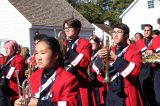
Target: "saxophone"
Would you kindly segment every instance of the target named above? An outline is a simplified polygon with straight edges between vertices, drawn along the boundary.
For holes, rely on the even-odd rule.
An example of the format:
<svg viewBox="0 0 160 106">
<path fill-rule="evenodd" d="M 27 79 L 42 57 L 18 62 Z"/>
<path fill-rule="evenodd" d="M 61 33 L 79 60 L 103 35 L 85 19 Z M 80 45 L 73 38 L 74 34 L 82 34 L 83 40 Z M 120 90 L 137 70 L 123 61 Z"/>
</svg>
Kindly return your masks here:
<svg viewBox="0 0 160 106">
<path fill-rule="evenodd" d="M 146 55 L 142 56 L 142 62 L 145 63 L 160 63 L 160 54 L 158 53 L 154 53 L 151 55 Z"/>
<path fill-rule="evenodd" d="M 105 59 L 106 59 L 105 70 L 105 75 L 104 82 L 109 82 L 110 81 L 109 76 L 109 71 L 108 73 L 109 67 L 109 55 L 107 55 Z M 103 48 L 107 49 L 108 51 L 110 49 L 109 38 L 107 35 L 104 35 L 103 38 Z"/>
</svg>

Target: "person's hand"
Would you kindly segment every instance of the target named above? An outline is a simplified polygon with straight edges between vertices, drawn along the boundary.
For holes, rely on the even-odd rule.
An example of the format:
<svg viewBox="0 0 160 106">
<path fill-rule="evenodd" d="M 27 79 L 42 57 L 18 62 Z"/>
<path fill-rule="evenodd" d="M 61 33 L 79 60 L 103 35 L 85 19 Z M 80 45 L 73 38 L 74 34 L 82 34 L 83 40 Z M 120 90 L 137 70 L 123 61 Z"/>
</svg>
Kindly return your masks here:
<svg viewBox="0 0 160 106">
<path fill-rule="evenodd" d="M 110 55 L 110 60 L 116 61 L 115 60 L 117 59 L 117 55 L 113 52 L 111 50 Z"/>
<path fill-rule="evenodd" d="M 108 50 L 104 48 L 103 48 L 99 50 L 98 53 L 99 57 L 102 58 L 107 57 L 105 56 L 109 55 L 109 50 Z"/>
<path fill-rule="evenodd" d="M 22 106 L 23 101 L 22 97 L 22 95 L 19 99 L 15 100 L 14 105 L 15 106 Z"/>
<path fill-rule="evenodd" d="M 37 106 L 38 101 L 39 100 L 35 98 L 31 98 L 29 103 L 28 106 Z"/>
<path fill-rule="evenodd" d="M 153 50 L 146 50 L 145 55 L 145 56 L 152 55 L 153 54 Z"/>
</svg>

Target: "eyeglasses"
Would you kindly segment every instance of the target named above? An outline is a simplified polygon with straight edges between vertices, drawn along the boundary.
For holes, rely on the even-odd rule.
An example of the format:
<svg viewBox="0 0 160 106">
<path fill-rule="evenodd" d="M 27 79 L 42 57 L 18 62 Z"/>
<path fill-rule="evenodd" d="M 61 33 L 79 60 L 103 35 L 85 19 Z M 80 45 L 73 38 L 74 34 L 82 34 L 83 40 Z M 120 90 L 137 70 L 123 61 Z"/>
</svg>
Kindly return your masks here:
<svg viewBox="0 0 160 106">
<path fill-rule="evenodd" d="M 64 27 L 64 31 L 69 31 L 74 28 L 70 27 Z"/>
<path fill-rule="evenodd" d="M 113 35 L 117 34 L 121 34 L 125 32 L 122 31 L 111 31 L 110 33 Z"/>
</svg>

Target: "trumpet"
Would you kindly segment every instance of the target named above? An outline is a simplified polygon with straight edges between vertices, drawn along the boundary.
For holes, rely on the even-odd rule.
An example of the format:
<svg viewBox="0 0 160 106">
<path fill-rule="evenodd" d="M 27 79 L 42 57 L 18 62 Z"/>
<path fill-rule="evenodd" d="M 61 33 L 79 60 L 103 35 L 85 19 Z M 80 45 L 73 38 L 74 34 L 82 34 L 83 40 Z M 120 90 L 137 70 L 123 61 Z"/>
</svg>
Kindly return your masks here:
<svg viewBox="0 0 160 106">
<path fill-rule="evenodd" d="M 108 73 L 109 67 L 109 55 L 107 55 L 106 58 L 105 71 L 105 75 L 104 82 L 109 82 L 110 81 L 109 76 L 109 71 Z M 107 49 L 108 51 L 110 49 L 109 38 L 107 35 L 104 35 L 103 38 L 103 48 Z"/>
<path fill-rule="evenodd" d="M 146 55 L 142 57 L 142 62 L 145 63 L 160 63 L 160 54 L 156 53 L 155 53 L 151 55 Z"/>
<path fill-rule="evenodd" d="M 30 83 L 28 79 L 25 79 L 22 84 L 22 86 L 20 85 L 19 76 L 18 77 L 19 72 L 17 70 L 15 71 L 16 75 L 17 82 L 18 88 L 18 93 L 20 98 L 21 95 L 23 99 L 22 106 L 28 106 L 29 101 L 32 95 Z M 22 89 L 22 93 L 21 91 Z"/>
</svg>

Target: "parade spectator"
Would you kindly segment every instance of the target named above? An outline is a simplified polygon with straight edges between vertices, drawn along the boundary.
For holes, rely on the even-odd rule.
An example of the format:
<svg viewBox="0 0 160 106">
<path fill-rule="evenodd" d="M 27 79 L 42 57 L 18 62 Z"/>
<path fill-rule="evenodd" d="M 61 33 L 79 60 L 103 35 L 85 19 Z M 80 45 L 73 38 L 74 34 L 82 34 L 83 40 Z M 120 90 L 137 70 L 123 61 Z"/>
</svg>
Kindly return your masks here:
<svg viewBox="0 0 160 106">
<path fill-rule="evenodd" d="M 81 28 L 81 23 L 78 19 L 73 18 L 67 19 L 66 19 L 63 24 L 63 26 L 67 39 L 68 40 L 64 41 L 64 44 L 67 48 L 66 56 L 65 61 L 65 66 L 68 71 L 74 74 L 77 78 L 79 83 L 80 97 L 82 102 L 82 106 L 94 106 L 94 101 L 92 101 L 96 99 L 93 99 L 93 93 L 90 81 L 89 82 L 87 71 L 87 66 L 89 65 L 91 58 L 92 53 L 92 49 L 91 45 L 89 41 L 83 38 L 81 38 L 78 36 L 80 32 Z"/>
<path fill-rule="evenodd" d="M 58 42 L 55 38 L 51 37 L 45 37 L 43 38 L 37 42 L 35 50 L 35 56 L 37 64 L 39 68 L 39 70 L 38 70 L 31 75 L 29 79 L 31 87 L 32 95 L 27 105 L 32 106 L 78 106 L 78 93 L 79 91 L 78 86 L 78 82 L 75 76 L 63 69 L 59 64 L 59 62 L 63 62 L 62 60 L 58 61 L 59 59 L 60 46 Z M 24 105 L 24 101 L 23 103 L 24 98 L 21 97 L 15 101 L 15 106 Z"/>
<path fill-rule="evenodd" d="M 4 65 L 2 69 L 1 68 L 0 81 L 1 82 L 0 89 L 0 106 L 8 106 L 13 105 L 15 100 L 17 99 L 19 95 L 18 92 L 18 85 L 16 81 L 16 75 L 15 71 L 18 71 L 19 75 L 19 78 L 22 78 L 22 73 L 23 73 L 22 71 L 25 65 L 25 62 L 23 56 L 22 56 L 18 54 L 17 53 L 18 49 L 18 45 L 16 41 L 14 40 L 8 40 L 4 43 L 4 47 L 6 55 L 4 56 L 3 61 L 3 65 Z M 2 95 L 5 99 L 1 99 Z"/>
</svg>

